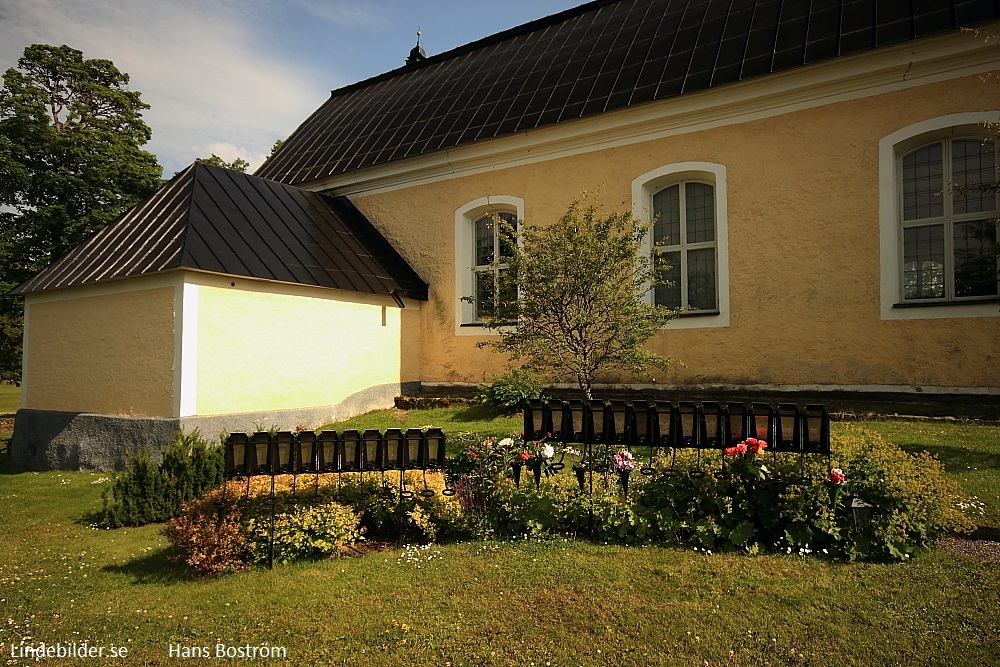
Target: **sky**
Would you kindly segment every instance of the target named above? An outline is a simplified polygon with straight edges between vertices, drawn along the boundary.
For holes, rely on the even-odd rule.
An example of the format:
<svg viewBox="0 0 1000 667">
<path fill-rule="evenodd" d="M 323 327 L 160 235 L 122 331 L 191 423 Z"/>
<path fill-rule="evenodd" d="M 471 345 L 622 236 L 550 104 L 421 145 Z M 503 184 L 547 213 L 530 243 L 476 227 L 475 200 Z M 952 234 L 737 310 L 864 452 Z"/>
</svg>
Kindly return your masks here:
<svg viewBox="0 0 1000 667">
<path fill-rule="evenodd" d="M 15 66 L 25 46 L 36 43 L 67 45 L 83 52 L 84 58 L 106 58 L 130 76 L 129 89 L 139 91 L 149 107 L 143 117 L 152 130 L 152 141 L 144 147 L 157 156 L 167 179 L 198 158 L 216 154 L 228 161 L 240 156 L 251 162 L 251 172 L 265 159 L 275 141 L 286 137 L 329 97 L 330 91 L 402 66 L 420 31 L 422 45 L 429 56 L 579 4 L 585 0 L 505 0 L 499 3 L 459 0 L 0 0 L 0 72 Z"/>
</svg>

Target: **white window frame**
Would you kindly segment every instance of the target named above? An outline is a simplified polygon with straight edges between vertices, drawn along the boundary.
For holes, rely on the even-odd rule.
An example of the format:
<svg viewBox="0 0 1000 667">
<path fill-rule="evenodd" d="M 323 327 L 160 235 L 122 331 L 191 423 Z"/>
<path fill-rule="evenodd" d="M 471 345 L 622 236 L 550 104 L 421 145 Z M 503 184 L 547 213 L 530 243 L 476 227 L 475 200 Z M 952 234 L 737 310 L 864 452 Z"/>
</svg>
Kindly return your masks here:
<svg viewBox="0 0 1000 667">
<path fill-rule="evenodd" d="M 672 185 L 687 182 L 700 182 L 713 186 L 715 199 L 716 248 L 716 281 L 718 312 L 692 311 L 668 322 L 664 328 L 673 329 L 728 327 L 730 322 L 727 180 L 726 167 L 720 164 L 705 162 L 679 162 L 662 166 L 641 175 L 632 181 L 633 215 L 648 226 L 650 230 L 645 239 L 644 252 L 651 254 L 654 250 L 652 246 L 652 196 L 661 190 Z M 653 304 L 654 295 L 651 289 L 646 299 Z"/>
<path fill-rule="evenodd" d="M 492 195 L 472 200 L 455 211 L 455 335 L 460 336 L 473 336 L 496 335 L 496 332 L 484 328 L 482 322 L 475 318 L 475 303 L 470 303 L 462 298 L 475 295 L 475 221 L 491 213 L 507 212 L 516 214 L 519 221 L 524 219 L 524 202 L 522 198 L 508 195 Z"/>
<path fill-rule="evenodd" d="M 950 114 L 918 122 L 891 133 L 879 140 L 879 225 L 880 247 L 880 318 L 884 320 L 998 317 L 1000 313 L 996 300 L 970 301 L 961 300 L 945 301 L 903 300 L 902 193 L 902 156 L 916 148 L 936 141 L 989 134 L 982 124 L 1000 119 L 1000 110 Z"/>
</svg>

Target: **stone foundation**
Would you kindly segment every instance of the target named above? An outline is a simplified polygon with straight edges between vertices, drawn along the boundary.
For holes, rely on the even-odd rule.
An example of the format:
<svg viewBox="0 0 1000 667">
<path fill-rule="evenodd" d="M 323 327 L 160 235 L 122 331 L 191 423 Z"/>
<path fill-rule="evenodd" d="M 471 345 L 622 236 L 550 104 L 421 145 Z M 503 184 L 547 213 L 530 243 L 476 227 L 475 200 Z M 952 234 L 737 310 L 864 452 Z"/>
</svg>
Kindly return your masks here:
<svg viewBox="0 0 1000 667">
<path fill-rule="evenodd" d="M 372 410 L 393 407 L 395 397 L 403 393 L 419 392 L 419 383 L 393 383 L 375 386 L 354 394 L 338 404 L 262 412 L 221 414 L 175 418 L 136 417 L 25 409 L 17 411 L 10 447 L 12 472 L 55 470 L 87 470 L 100 471 L 122 469 L 128 458 L 144 446 L 150 449 L 155 456 L 171 443 L 178 430 L 190 433 L 196 429 L 211 443 L 217 442 L 220 432 L 251 431 L 258 427 L 292 430 L 297 426 L 313 428 Z"/>
</svg>

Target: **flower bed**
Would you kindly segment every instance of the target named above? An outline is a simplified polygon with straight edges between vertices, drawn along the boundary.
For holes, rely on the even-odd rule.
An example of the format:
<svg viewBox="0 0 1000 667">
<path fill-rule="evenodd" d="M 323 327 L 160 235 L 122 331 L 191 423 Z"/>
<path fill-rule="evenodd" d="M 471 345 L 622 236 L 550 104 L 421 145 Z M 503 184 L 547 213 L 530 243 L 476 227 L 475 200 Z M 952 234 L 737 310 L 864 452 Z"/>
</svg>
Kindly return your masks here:
<svg viewBox="0 0 1000 667">
<path fill-rule="evenodd" d="M 471 436 L 448 468 L 466 511 L 478 513 L 478 524 L 491 533 L 546 533 L 588 535 L 596 539 L 629 542 L 649 541 L 716 550 L 735 549 L 755 553 L 764 551 L 823 555 L 846 559 L 899 560 L 947 532 L 971 530 L 974 526 L 962 508 L 968 504 L 959 486 L 945 478 L 940 463 L 928 455 L 910 456 L 871 433 L 853 428 L 834 441 L 832 458 L 769 453 L 765 440 L 750 438 L 717 454 L 712 468 L 694 450 L 660 450 L 637 477 L 630 474 L 638 465 L 633 451 L 603 446 L 587 459 L 571 448 L 561 450 L 544 441 L 524 443 L 515 438 L 479 441 Z M 573 476 L 554 476 L 553 457 L 560 453 L 559 466 L 567 452 L 571 452 Z M 521 466 L 537 471 L 534 485 L 520 481 Z M 861 520 L 856 507 L 867 507 L 870 513 Z"/>
<path fill-rule="evenodd" d="M 901 560 L 945 534 L 974 527 L 962 509 L 970 505 L 957 485 L 944 477 L 941 463 L 928 455 L 909 455 L 870 432 L 853 427 L 833 441 L 833 456 L 774 454 L 763 439 L 750 438 L 726 450 L 657 450 L 651 460 L 619 446 L 599 447 L 584 451 L 544 440 L 526 442 L 521 437 L 494 439 L 464 433 L 453 438 L 445 472 L 406 471 L 401 494 L 399 472 L 275 476 L 275 562 L 339 555 L 363 538 L 416 542 L 511 535 L 566 535 L 606 542 L 675 544 L 706 551 L 782 552 L 852 560 Z M 202 574 L 239 569 L 270 557 L 270 476 L 229 483 L 186 505 L 180 517 L 171 521 L 165 532 L 191 567 Z M 856 514 L 856 502 L 870 513 L 862 522 Z"/>
</svg>

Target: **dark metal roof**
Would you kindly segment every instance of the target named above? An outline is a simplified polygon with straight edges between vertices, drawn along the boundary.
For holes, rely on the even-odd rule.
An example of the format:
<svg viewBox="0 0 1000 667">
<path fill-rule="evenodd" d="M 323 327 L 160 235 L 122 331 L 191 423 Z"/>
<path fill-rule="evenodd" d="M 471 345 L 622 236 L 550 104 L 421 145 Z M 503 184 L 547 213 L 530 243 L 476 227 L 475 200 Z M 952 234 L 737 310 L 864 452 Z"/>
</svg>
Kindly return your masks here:
<svg viewBox="0 0 1000 667">
<path fill-rule="evenodd" d="M 180 269 L 188 269 L 389 296 L 396 289 L 401 297 L 427 300 L 427 285 L 355 206 L 344 197 L 332 197 L 197 162 L 175 176 L 168 184 L 11 292 L 21 294 Z"/>
<path fill-rule="evenodd" d="M 256 174 L 286 183 L 300 183 L 409 157 L 697 91 L 913 39 L 1000 17 L 997 0 L 598 0 L 492 36 L 333 92 L 330 99 L 298 128 Z"/>
</svg>

